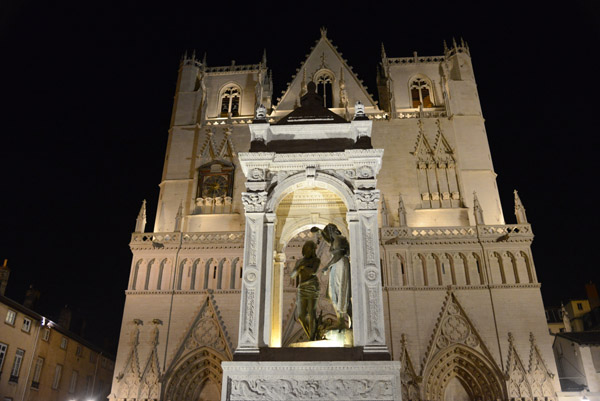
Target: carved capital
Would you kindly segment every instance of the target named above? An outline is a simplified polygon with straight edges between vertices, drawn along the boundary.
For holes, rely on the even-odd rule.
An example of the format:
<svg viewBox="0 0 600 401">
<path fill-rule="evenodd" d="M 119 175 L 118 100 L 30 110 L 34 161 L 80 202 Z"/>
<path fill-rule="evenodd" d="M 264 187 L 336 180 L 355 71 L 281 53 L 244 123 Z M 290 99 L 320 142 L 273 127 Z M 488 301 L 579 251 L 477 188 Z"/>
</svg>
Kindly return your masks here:
<svg viewBox="0 0 600 401">
<path fill-rule="evenodd" d="M 368 209 L 373 210 L 378 208 L 378 202 L 380 198 L 380 191 L 375 189 L 371 190 L 355 190 L 354 195 L 357 207 L 360 209 Z"/>
<path fill-rule="evenodd" d="M 251 193 L 253 192 L 242 192 L 242 201 L 244 208 L 246 212 L 260 212 L 264 211 L 264 209 L 267 199 L 267 193 L 265 192 Z"/>
</svg>

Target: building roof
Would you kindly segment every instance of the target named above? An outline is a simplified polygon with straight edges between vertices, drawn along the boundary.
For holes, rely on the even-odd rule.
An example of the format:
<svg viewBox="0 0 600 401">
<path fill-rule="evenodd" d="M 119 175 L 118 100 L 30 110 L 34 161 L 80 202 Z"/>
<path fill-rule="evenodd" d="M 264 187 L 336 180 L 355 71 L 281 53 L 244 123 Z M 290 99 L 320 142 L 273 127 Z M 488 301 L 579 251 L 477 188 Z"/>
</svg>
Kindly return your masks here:
<svg viewBox="0 0 600 401">
<path fill-rule="evenodd" d="M 2 295 L 0 295 L 0 302 L 8 306 L 9 308 L 14 309 L 24 314 L 37 321 L 43 322 L 51 328 L 74 340 L 100 354 L 114 361 L 115 361 L 115 356 L 76 334 L 68 330 L 52 320 L 32 310 L 13 300 Z"/>
<path fill-rule="evenodd" d="M 600 345 L 600 330 L 592 330 L 594 331 L 572 332 L 567 332 L 557 333 L 556 336 L 564 338 L 568 340 L 576 343 L 580 345 Z"/>
<path fill-rule="evenodd" d="M 324 106 L 322 97 L 316 93 L 316 85 L 312 81 L 307 84 L 307 93 L 302 96 L 301 101 L 301 106 L 297 108 L 277 122 L 276 125 L 293 124 L 308 124 L 339 123 L 345 123 L 349 122 Z"/>
</svg>

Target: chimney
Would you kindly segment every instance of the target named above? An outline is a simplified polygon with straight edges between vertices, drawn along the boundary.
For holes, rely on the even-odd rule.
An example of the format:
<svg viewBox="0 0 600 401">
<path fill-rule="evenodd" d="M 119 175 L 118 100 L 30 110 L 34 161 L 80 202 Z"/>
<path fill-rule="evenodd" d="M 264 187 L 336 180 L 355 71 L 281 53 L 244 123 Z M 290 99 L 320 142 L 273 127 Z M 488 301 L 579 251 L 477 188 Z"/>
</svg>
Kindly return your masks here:
<svg viewBox="0 0 600 401">
<path fill-rule="evenodd" d="M 26 308 L 30 309 L 34 309 L 41 295 L 40 291 L 35 289 L 33 285 L 30 285 L 28 290 L 26 291 L 25 298 L 23 304 Z"/>
<path fill-rule="evenodd" d="M 600 300 L 596 286 L 594 283 L 591 282 L 585 285 L 587 297 L 590 304 L 590 306 L 591 310 L 592 310 L 600 306 Z"/>
<path fill-rule="evenodd" d="M 0 295 L 4 296 L 8 281 L 10 273 L 10 270 L 7 265 L 8 260 L 6 259 L 5 258 L 3 263 L 0 267 Z"/>
<path fill-rule="evenodd" d="M 59 315 L 58 324 L 62 327 L 67 330 L 70 330 L 71 320 L 72 316 L 72 312 L 66 304 L 61 310 Z"/>
</svg>

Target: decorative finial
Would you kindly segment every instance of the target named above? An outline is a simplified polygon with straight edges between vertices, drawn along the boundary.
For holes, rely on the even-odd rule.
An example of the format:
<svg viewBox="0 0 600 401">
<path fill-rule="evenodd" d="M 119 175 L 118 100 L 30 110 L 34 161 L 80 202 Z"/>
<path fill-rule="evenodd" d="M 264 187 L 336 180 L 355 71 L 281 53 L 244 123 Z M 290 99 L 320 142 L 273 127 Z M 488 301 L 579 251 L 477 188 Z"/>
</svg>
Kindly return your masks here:
<svg viewBox="0 0 600 401">
<path fill-rule="evenodd" d="M 517 221 L 517 224 L 526 224 L 528 223 L 525 211 L 525 209 L 521 201 L 517 190 L 514 190 L 514 210 Z"/>
<path fill-rule="evenodd" d="M 382 227 L 387 227 L 389 226 L 388 217 L 388 212 L 385 200 L 384 195 L 385 194 L 381 193 L 381 215 Z"/>
<path fill-rule="evenodd" d="M 322 37 L 326 38 L 327 36 L 327 31 L 326 27 L 321 27 L 320 29 L 321 37 Z"/>
<path fill-rule="evenodd" d="M 475 221 L 477 225 L 482 225 L 484 224 L 483 211 L 477 197 L 476 191 L 474 191 L 473 194 L 473 206 L 475 217 Z"/>
<path fill-rule="evenodd" d="M 456 41 L 454 37 L 452 38 L 453 48 L 455 48 L 455 50 L 458 46 Z"/>
<path fill-rule="evenodd" d="M 178 209 L 175 219 L 175 226 L 174 231 L 176 232 L 180 232 L 181 230 L 181 224 L 183 216 L 183 202 L 181 202 Z"/>
<path fill-rule="evenodd" d="M 406 227 L 407 225 L 407 220 L 406 209 L 403 200 L 402 194 L 400 192 L 399 197 L 398 213 L 399 215 L 399 223 L 400 227 Z"/>
<path fill-rule="evenodd" d="M 261 61 L 263 69 L 267 67 L 267 56 L 266 47 L 263 52 L 262 61 Z"/>
<path fill-rule="evenodd" d="M 449 51 L 446 40 L 443 40 L 443 44 L 444 54 L 447 54 Z"/>
<path fill-rule="evenodd" d="M 145 232 L 146 220 L 146 200 L 144 199 L 136 220 L 135 232 L 137 233 L 141 233 Z"/>
</svg>

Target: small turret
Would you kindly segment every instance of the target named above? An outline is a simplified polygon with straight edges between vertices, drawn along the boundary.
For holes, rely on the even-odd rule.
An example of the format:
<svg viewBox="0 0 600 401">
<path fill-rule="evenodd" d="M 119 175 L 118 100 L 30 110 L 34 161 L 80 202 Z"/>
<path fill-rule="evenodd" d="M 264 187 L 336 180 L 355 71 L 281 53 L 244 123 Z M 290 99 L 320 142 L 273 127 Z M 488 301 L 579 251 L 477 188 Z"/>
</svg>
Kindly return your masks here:
<svg viewBox="0 0 600 401">
<path fill-rule="evenodd" d="M 183 203 L 180 203 L 175 219 L 175 223 L 174 232 L 180 232 L 182 227 L 183 213 Z"/>
<path fill-rule="evenodd" d="M 406 211 L 402 196 L 403 195 L 399 194 L 399 205 L 398 209 L 399 219 L 399 226 L 402 227 L 406 227 L 407 225 L 407 218 Z"/>
<path fill-rule="evenodd" d="M 143 233 L 145 232 L 146 220 L 146 200 L 144 199 L 140 210 L 136 220 L 135 231 L 137 233 Z"/>
<path fill-rule="evenodd" d="M 384 196 L 383 192 L 381 195 L 381 222 L 382 227 L 386 227 L 389 226 L 388 216 L 388 212 Z"/>
<path fill-rule="evenodd" d="M 473 209 L 475 217 L 475 221 L 477 225 L 484 225 L 483 211 L 481 206 L 478 200 L 476 192 L 474 190 L 473 195 Z"/>
<path fill-rule="evenodd" d="M 525 211 L 525 209 L 522 203 L 518 194 L 517 190 L 514 190 L 514 207 L 517 224 L 526 224 L 528 223 Z"/>
</svg>

